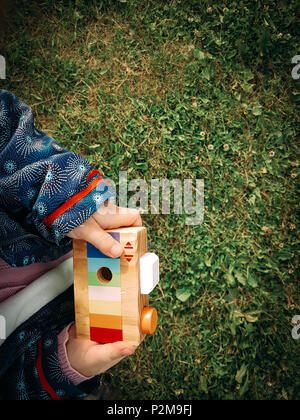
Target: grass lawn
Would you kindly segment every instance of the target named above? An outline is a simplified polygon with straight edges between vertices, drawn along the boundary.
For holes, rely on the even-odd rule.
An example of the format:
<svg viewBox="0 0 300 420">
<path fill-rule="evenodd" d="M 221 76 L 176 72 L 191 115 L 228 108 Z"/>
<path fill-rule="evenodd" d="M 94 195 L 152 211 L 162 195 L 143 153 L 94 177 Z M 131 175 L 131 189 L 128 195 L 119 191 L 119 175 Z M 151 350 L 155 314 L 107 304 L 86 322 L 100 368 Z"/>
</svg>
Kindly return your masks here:
<svg viewBox="0 0 300 420">
<path fill-rule="evenodd" d="M 155 335 L 147 338 L 134 356 L 123 361 L 105 375 L 122 390 L 123 399 L 300 399 L 300 342 L 291 337 L 293 315 L 300 315 L 299 286 L 297 279 L 298 248 L 297 229 L 298 150 L 300 81 L 292 78 L 292 57 L 299 54 L 299 19 L 296 1 L 238 1 L 170 0 L 112 1 L 80 0 L 76 1 L 48 0 L 32 1 L 16 0 L 0 52 L 7 59 L 7 80 L 1 82 L 1 87 L 12 91 L 34 109 L 38 127 L 53 137 L 64 147 L 81 154 L 113 180 L 118 181 L 120 171 L 128 171 L 128 180 L 142 178 L 150 185 L 152 179 L 205 179 L 205 219 L 201 225 L 186 226 L 186 215 L 144 214 L 152 249 L 159 255 L 161 263 L 161 284 L 151 295 L 151 303 L 159 310 L 159 326 Z"/>
</svg>

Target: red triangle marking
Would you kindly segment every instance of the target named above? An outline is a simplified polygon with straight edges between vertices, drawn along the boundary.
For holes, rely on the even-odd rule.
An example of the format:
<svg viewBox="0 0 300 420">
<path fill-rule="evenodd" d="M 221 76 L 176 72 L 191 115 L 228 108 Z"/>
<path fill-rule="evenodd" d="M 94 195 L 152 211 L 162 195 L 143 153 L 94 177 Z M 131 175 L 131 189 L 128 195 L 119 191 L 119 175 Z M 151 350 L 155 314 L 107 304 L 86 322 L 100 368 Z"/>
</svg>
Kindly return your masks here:
<svg viewBox="0 0 300 420">
<path fill-rule="evenodd" d="M 132 256 L 131 258 L 126 258 L 126 259 L 129 263 L 132 259 Z"/>
</svg>

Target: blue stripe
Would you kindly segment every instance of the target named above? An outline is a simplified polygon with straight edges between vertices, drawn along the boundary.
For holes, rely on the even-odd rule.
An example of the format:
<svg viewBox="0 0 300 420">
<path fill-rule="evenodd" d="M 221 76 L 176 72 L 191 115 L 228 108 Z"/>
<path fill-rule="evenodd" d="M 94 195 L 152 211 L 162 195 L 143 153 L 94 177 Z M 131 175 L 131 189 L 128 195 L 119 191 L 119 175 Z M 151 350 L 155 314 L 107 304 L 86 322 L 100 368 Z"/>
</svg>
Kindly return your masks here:
<svg viewBox="0 0 300 420">
<path fill-rule="evenodd" d="M 114 259 L 105 256 L 105 258 L 98 259 L 89 257 L 88 262 L 88 272 L 91 273 L 96 273 L 99 269 L 101 267 L 108 267 L 111 271 L 113 273 L 120 273 L 120 258 L 114 258 Z"/>
<path fill-rule="evenodd" d="M 111 258 L 105 255 L 99 250 L 96 247 L 89 243 L 87 243 L 87 257 L 90 258 Z M 120 233 L 116 232 L 109 232 L 109 233 L 113 238 L 119 242 L 120 242 Z"/>
</svg>

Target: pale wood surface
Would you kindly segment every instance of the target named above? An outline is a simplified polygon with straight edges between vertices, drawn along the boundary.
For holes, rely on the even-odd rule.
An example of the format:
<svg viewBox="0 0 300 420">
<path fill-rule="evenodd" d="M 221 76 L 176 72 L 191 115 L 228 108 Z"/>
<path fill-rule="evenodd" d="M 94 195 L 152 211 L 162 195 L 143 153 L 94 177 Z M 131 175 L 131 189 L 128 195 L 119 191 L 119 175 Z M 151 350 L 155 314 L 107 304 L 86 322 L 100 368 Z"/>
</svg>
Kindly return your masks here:
<svg viewBox="0 0 300 420">
<path fill-rule="evenodd" d="M 74 282 L 75 313 L 76 327 L 76 334 L 78 338 L 82 338 L 89 339 L 90 337 L 89 303 L 88 296 L 88 277 L 87 245 L 85 241 L 79 240 L 73 240 Z"/>
<path fill-rule="evenodd" d="M 144 306 L 148 306 L 148 296 L 140 295 L 140 282 L 139 259 L 147 250 L 147 230 L 143 227 L 137 228 L 127 228 L 120 231 L 120 242 L 123 247 L 129 242 L 130 242 L 134 249 L 127 252 L 134 255 L 130 262 L 127 261 L 125 256 L 126 252 L 123 253 L 121 257 L 121 271 L 122 319 L 123 337 L 124 341 L 129 342 L 137 346 L 141 343 L 145 336 L 140 333 L 140 318 L 141 312 Z"/>
</svg>

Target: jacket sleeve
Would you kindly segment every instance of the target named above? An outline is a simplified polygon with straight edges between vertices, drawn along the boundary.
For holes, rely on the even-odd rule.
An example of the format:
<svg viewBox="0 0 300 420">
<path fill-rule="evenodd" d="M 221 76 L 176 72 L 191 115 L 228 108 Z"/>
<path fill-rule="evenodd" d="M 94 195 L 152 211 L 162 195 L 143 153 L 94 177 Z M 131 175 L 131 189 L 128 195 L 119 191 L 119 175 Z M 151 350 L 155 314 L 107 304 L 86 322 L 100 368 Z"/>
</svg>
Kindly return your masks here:
<svg viewBox="0 0 300 420">
<path fill-rule="evenodd" d="M 41 309 L 14 331 L 0 347 L 0 400 L 46 400 L 79 399 L 85 397 L 99 388 L 101 376 L 99 375 L 79 381 L 69 377 L 62 368 L 59 355 L 59 335 L 74 319 L 73 287 L 71 287 Z"/>
<path fill-rule="evenodd" d="M 1 232 L 2 239 L 16 239 L 16 227 L 13 234 L 10 230 L 9 225 L 18 225 L 19 233 L 19 239 L 29 234 L 33 234 L 54 245 L 61 246 L 65 244 L 67 234 L 86 220 L 109 199 L 115 197 L 115 191 L 99 171 L 92 168 L 87 160 L 78 154 L 65 150 L 52 138 L 35 128 L 32 110 L 13 94 L 6 91 L 0 90 L 0 211 L 4 213 L 2 227 L 5 223 L 7 232 Z M 8 251 L 2 256 L 7 262 L 11 258 Z M 24 265 L 18 261 L 17 266 Z"/>
<path fill-rule="evenodd" d="M 58 336 L 58 358 L 61 369 L 64 375 L 73 383 L 77 385 L 90 379 L 93 377 L 86 377 L 74 369 L 71 365 L 68 358 L 67 349 L 66 345 L 69 339 L 69 331 L 70 327 L 75 323 L 73 322 L 66 327 L 62 330 Z"/>
</svg>

